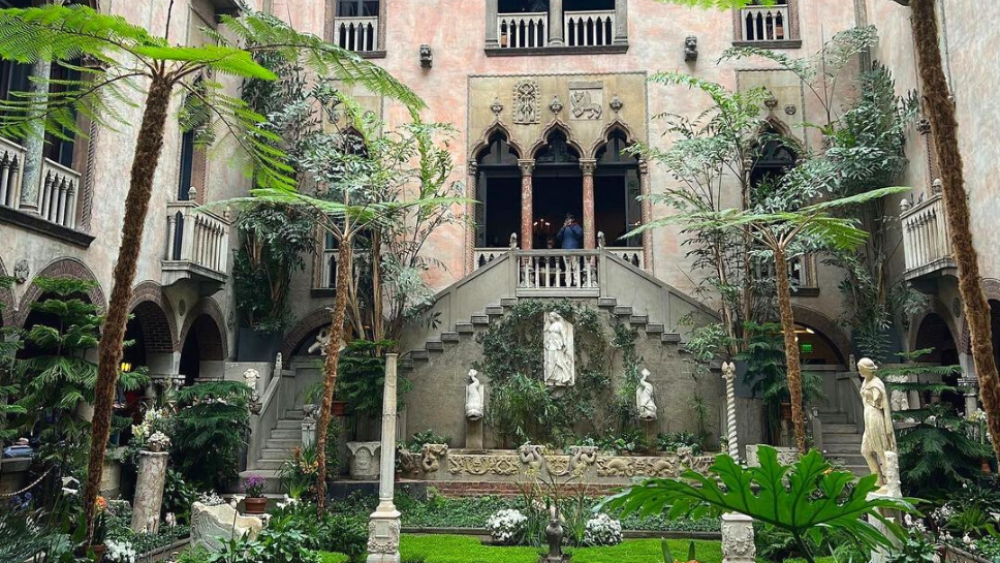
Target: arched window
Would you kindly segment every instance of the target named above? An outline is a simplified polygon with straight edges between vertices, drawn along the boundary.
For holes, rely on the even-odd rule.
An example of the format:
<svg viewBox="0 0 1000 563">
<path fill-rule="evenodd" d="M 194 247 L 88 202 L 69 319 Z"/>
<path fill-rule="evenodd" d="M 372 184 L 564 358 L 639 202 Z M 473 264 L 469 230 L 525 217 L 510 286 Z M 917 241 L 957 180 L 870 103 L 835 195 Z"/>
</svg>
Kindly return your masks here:
<svg viewBox="0 0 1000 563">
<path fill-rule="evenodd" d="M 519 153 L 509 144 L 506 134 L 499 131 L 490 136 L 488 146 L 481 150 L 476 156 L 478 175 L 476 183 L 476 248 L 505 248 L 509 246 L 510 234 L 520 231 L 521 175 L 518 166 Z"/>
<path fill-rule="evenodd" d="M 614 247 L 641 247 L 641 237 L 621 238 L 624 234 L 633 230 L 641 225 L 641 206 L 638 198 L 641 194 L 638 159 L 625 151 L 629 145 L 625 132 L 616 128 L 608 136 L 606 144 L 596 152 L 597 165 L 595 173 L 595 209 L 596 231 L 604 233 L 607 246 Z M 622 256 L 638 267 L 641 253 L 632 253 Z"/>
</svg>

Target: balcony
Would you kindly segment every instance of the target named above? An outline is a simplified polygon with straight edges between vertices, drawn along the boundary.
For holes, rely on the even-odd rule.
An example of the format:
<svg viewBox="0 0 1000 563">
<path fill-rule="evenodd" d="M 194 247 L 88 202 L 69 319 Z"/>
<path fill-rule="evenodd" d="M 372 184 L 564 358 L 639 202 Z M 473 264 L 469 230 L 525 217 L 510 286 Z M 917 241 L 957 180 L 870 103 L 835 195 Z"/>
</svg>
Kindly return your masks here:
<svg viewBox="0 0 1000 563">
<path fill-rule="evenodd" d="M 184 280 L 207 284 L 209 288 L 216 288 L 228 279 L 227 268 L 228 264 L 230 221 L 207 211 L 198 210 L 198 204 L 192 201 L 181 201 L 168 204 L 168 227 L 165 257 L 162 262 L 163 285 L 168 286 Z"/>
<path fill-rule="evenodd" d="M 628 48 L 627 25 L 627 9 L 625 0 L 618 0 L 612 9 L 585 11 L 563 11 L 562 3 L 556 2 L 547 12 L 536 12 L 496 13 L 496 3 L 487 2 L 487 22 L 486 55 L 491 56 L 552 55 L 581 54 L 602 54 L 625 53 Z"/>
<path fill-rule="evenodd" d="M 788 0 L 773 6 L 752 5 L 737 11 L 735 16 L 736 22 L 736 37 L 735 46 L 752 46 L 771 49 L 789 49 L 800 48 L 802 43 L 798 34 L 797 25 L 793 25 L 797 19 L 798 5 L 795 0 Z"/>
<path fill-rule="evenodd" d="M 566 12 L 564 16 L 564 34 L 566 45 L 573 47 L 589 47 L 610 46 L 614 43 L 615 23 L 615 11 L 575 12 Z"/>
<path fill-rule="evenodd" d="M 515 49 L 538 48 L 546 46 L 548 42 L 547 26 L 548 12 L 537 12 L 535 13 L 500 14 L 497 19 L 497 31 L 501 49 Z"/>
<path fill-rule="evenodd" d="M 341 48 L 361 54 L 371 54 L 379 51 L 378 28 L 380 19 L 376 17 L 338 17 L 335 22 L 334 31 L 334 39 L 337 45 Z"/>
<path fill-rule="evenodd" d="M 946 275 L 956 275 L 957 268 L 951 256 L 950 237 L 941 193 L 935 193 L 929 198 L 911 207 L 908 201 L 904 200 L 902 206 L 901 220 L 903 235 L 905 270 L 904 276 L 908 281 L 927 280 Z"/>
</svg>

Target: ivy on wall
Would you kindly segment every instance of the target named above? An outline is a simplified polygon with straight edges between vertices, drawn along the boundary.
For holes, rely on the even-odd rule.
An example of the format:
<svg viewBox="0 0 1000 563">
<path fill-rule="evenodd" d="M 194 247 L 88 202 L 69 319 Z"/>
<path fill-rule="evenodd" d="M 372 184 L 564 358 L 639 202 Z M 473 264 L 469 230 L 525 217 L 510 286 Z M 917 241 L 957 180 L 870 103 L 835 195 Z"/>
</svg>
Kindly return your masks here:
<svg viewBox="0 0 1000 563">
<path fill-rule="evenodd" d="M 503 448 L 530 442 L 564 446 L 578 441 L 579 437 L 613 424 L 621 431 L 635 420 L 635 395 L 639 361 L 635 348 L 636 332 L 613 318 L 614 332 L 610 341 L 602 314 L 595 309 L 567 301 L 555 302 L 521 301 L 476 338 L 483 345 L 483 360 L 474 367 L 490 379 L 486 421 Z M 543 315 L 555 311 L 573 325 L 577 373 L 575 385 L 569 389 L 555 391 L 544 385 Z M 623 368 L 623 375 L 615 375 L 619 365 Z M 619 363 L 617 351 L 622 355 Z"/>
</svg>

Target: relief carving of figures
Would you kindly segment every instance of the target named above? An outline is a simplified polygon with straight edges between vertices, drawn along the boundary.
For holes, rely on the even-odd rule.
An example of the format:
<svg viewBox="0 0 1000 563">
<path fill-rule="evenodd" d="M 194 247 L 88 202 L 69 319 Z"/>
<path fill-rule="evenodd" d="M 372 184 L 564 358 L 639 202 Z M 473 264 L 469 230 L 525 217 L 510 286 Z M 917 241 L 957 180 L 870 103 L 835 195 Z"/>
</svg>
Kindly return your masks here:
<svg viewBox="0 0 1000 563">
<path fill-rule="evenodd" d="M 544 351 L 544 362 L 545 384 L 550 387 L 572 387 L 575 383 L 575 351 L 573 326 L 556 312 L 550 312 L 546 317 L 543 337 Z"/>
<path fill-rule="evenodd" d="M 432 473 L 440 470 L 440 459 L 444 457 L 448 452 L 448 448 L 447 444 L 424 444 L 422 451 L 421 465 L 425 473 Z"/>
<path fill-rule="evenodd" d="M 534 444 L 524 444 L 518 448 L 518 457 L 521 463 L 527 465 L 533 469 L 540 469 L 544 462 L 545 446 Z"/>
<path fill-rule="evenodd" d="M 597 457 L 597 446 L 572 446 L 570 449 L 570 471 L 574 473 L 584 470 L 588 467 L 595 464 Z"/>
<path fill-rule="evenodd" d="M 501 476 L 510 476 L 518 473 L 519 467 L 517 458 L 510 456 L 453 455 L 448 455 L 449 473 L 454 475 L 465 474 L 480 476 L 490 474 Z"/>
<path fill-rule="evenodd" d="M 633 460 L 619 457 L 611 457 L 609 458 L 599 458 L 597 461 L 598 472 L 597 473 L 599 477 L 631 477 L 635 475 L 635 464 Z"/>
<path fill-rule="evenodd" d="M 861 452 L 868 464 L 871 471 L 878 475 L 878 484 L 882 486 L 886 485 L 886 452 L 897 452 L 897 447 L 891 415 L 891 408 L 885 386 L 881 379 L 876 376 L 877 367 L 873 360 L 864 358 L 857 363 L 859 371 L 864 379 L 860 392 L 864 408 L 865 429 L 862 438 Z"/>
<path fill-rule="evenodd" d="M 421 459 L 422 459 L 420 455 L 404 449 L 399 449 L 397 452 L 400 462 L 400 468 L 402 473 L 410 475 L 422 473 Z"/>
<path fill-rule="evenodd" d="M 677 466 L 675 458 L 665 457 L 659 458 L 649 458 L 637 461 L 636 475 L 642 476 L 666 478 L 678 476 Z"/>
<path fill-rule="evenodd" d="M 466 401 L 466 416 L 469 421 L 477 421 L 482 419 L 484 415 L 484 397 L 483 384 L 477 379 L 478 373 L 475 369 L 471 369 L 468 374 L 470 381 L 467 386 Z"/>
<path fill-rule="evenodd" d="M 514 86 L 512 108 L 513 116 L 512 121 L 516 124 L 536 124 L 540 122 L 540 89 L 537 82 L 531 79 L 523 79 Z"/>
<path fill-rule="evenodd" d="M 648 378 L 651 374 L 648 369 L 643 369 L 641 375 L 636 392 L 636 403 L 639 420 L 643 422 L 654 422 L 657 418 L 657 408 L 654 400 L 652 384 L 648 382 Z"/>
<path fill-rule="evenodd" d="M 603 109 L 600 99 L 594 99 L 602 97 L 601 90 L 582 89 L 570 92 L 571 112 L 572 117 L 577 120 L 599 120 L 603 115 Z"/>
</svg>

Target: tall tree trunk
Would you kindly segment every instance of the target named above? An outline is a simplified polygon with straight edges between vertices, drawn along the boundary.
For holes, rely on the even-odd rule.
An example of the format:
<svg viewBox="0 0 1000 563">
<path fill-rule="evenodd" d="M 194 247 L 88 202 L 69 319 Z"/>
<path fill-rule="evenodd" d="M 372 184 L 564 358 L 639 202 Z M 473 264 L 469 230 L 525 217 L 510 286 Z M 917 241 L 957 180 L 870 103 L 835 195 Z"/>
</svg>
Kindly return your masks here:
<svg viewBox="0 0 1000 563">
<path fill-rule="evenodd" d="M 349 240 L 340 240 L 338 256 L 336 294 L 324 372 L 323 400 L 318 423 L 316 445 L 318 465 L 317 508 L 320 516 L 325 506 L 327 469 L 326 460 L 327 434 L 332 414 L 332 405 L 338 372 L 340 348 L 344 332 L 345 316 L 348 298 L 348 286 L 351 275 L 352 245 Z"/>
<path fill-rule="evenodd" d="M 796 446 L 803 455 L 807 452 L 806 446 L 805 423 L 803 404 L 802 379 L 799 350 L 795 332 L 795 323 L 791 303 L 791 293 L 788 272 L 787 260 L 782 248 L 774 250 L 777 284 L 777 296 L 785 348 L 787 375 L 787 381 L 790 397 L 792 416 Z"/>
<path fill-rule="evenodd" d="M 932 127 L 933 137 L 943 184 L 943 199 L 952 241 L 952 254 L 959 271 L 959 287 L 971 336 L 971 351 L 980 386 L 980 394 L 987 416 L 995 454 L 1000 460 L 1000 379 L 993 351 L 990 308 L 982 287 L 977 253 L 973 244 L 962 159 L 958 143 L 955 110 L 943 68 L 939 40 L 939 33 L 934 0 L 911 0 L 911 19 L 927 115 Z"/>
<path fill-rule="evenodd" d="M 95 503 L 99 493 L 106 448 L 109 439 L 113 405 L 120 364 L 123 352 L 123 343 L 132 295 L 132 290 L 155 173 L 162 151 L 165 125 L 173 84 L 159 77 L 151 82 L 139 131 L 131 171 L 129 191 L 126 198 L 120 249 L 114 273 L 113 288 L 98 350 L 99 359 L 87 480 L 83 499 L 88 543 L 92 539 L 94 528 Z"/>
</svg>

